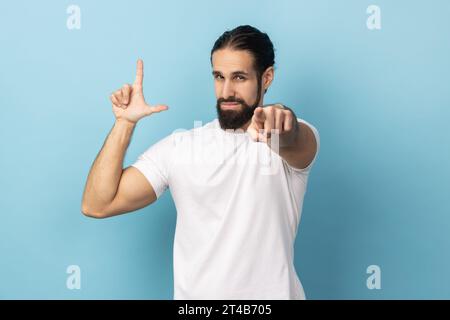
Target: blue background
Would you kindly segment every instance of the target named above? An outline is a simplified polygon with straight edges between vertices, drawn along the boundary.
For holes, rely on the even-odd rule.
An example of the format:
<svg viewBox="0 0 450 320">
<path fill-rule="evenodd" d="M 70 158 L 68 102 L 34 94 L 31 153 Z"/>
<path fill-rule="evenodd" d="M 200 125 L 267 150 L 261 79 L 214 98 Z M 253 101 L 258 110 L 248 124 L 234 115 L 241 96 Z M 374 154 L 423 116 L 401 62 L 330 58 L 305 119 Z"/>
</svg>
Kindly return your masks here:
<svg viewBox="0 0 450 320">
<path fill-rule="evenodd" d="M 191 129 L 195 120 L 207 122 L 215 117 L 215 101 L 209 56 L 213 43 L 224 31 L 242 24 L 250 24 L 269 34 L 276 48 L 276 78 L 264 102 L 281 102 L 293 108 L 299 116 L 316 126 L 321 136 L 321 151 L 311 174 L 296 245 L 295 265 L 309 299 L 350 299 L 450 298 L 450 131 L 447 126 L 450 116 L 450 1 L 437 1 L 180 1 L 4 1 L 0 3 L 0 104 L 1 108 L 0 143 L 2 177 L 0 181 L 0 298 L 79 299 L 171 299 L 173 293 L 172 254 L 176 212 L 169 191 L 154 204 L 137 212 L 104 220 L 87 219 L 80 212 L 81 197 L 88 171 L 114 122 L 109 99 L 111 92 L 134 79 L 136 58 L 141 57 L 145 63 L 144 89 L 148 102 L 169 104 L 171 110 L 142 120 L 136 128 L 123 165 L 128 166 L 149 146 L 178 128 Z M 66 28 L 67 8 L 71 3 L 81 7 L 81 30 L 70 30 Z M 381 7 L 381 30 L 368 30 L 366 8 L 372 3 Z M 373 263 L 381 267 L 381 290 L 368 290 L 366 268 Z M 68 290 L 66 269 L 70 264 L 81 267 L 81 290 Z"/>
</svg>

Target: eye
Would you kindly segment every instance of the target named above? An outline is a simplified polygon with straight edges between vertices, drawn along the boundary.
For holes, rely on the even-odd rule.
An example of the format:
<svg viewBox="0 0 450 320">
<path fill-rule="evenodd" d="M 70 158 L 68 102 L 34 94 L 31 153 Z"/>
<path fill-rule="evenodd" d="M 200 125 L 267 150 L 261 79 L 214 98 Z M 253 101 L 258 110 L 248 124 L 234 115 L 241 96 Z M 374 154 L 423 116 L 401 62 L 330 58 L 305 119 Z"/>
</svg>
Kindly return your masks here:
<svg viewBox="0 0 450 320">
<path fill-rule="evenodd" d="M 218 74 L 217 74 L 215 76 L 214 74 L 214 79 L 218 79 L 219 80 L 224 78 L 220 75 Z"/>
<path fill-rule="evenodd" d="M 240 81 L 242 81 L 246 79 L 245 77 L 239 75 L 234 78 Z"/>
</svg>

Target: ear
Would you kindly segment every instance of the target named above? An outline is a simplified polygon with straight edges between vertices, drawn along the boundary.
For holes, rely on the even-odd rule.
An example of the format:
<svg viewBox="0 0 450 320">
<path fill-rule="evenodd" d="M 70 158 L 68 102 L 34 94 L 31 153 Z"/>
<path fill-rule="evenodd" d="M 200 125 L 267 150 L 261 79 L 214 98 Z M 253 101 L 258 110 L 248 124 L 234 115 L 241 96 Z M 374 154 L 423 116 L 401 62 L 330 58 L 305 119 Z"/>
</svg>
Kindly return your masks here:
<svg viewBox="0 0 450 320">
<path fill-rule="evenodd" d="M 262 78 L 263 83 L 262 83 L 264 91 L 265 93 L 267 90 L 270 86 L 274 78 L 274 68 L 273 66 L 269 66 L 264 72 Z"/>
</svg>

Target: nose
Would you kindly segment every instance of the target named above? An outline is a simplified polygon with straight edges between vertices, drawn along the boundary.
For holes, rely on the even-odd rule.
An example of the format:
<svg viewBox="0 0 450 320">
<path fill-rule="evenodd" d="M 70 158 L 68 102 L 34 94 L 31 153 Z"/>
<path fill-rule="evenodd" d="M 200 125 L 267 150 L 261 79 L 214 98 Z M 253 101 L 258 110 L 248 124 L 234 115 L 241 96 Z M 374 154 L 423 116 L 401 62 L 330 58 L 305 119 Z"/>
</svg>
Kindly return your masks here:
<svg viewBox="0 0 450 320">
<path fill-rule="evenodd" d="M 230 80 L 225 80 L 222 89 L 222 97 L 226 99 L 227 99 L 230 97 L 234 97 L 235 94 L 233 86 Z"/>
</svg>

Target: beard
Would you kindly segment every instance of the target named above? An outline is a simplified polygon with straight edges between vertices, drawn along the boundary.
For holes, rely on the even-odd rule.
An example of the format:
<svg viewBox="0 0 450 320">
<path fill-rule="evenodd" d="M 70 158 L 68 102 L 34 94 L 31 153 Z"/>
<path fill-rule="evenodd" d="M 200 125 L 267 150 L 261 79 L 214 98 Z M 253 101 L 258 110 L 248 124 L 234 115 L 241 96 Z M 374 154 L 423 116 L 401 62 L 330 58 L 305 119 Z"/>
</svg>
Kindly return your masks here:
<svg viewBox="0 0 450 320">
<path fill-rule="evenodd" d="M 244 100 L 238 98 L 232 97 L 226 98 L 219 98 L 216 105 L 218 116 L 218 118 L 221 128 L 225 130 L 227 129 L 231 129 L 235 130 L 245 125 L 252 118 L 254 111 L 258 106 L 261 96 L 261 80 L 258 83 L 258 90 L 256 102 L 252 105 L 247 104 Z M 223 110 L 220 104 L 225 102 L 231 102 L 240 103 L 239 108 L 235 110 Z"/>
<path fill-rule="evenodd" d="M 257 103 L 251 106 L 241 99 L 231 98 L 226 99 L 220 98 L 217 102 L 217 110 L 219 122 L 222 129 L 231 129 L 236 130 L 244 125 L 252 118 L 254 111 L 257 107 Z M 224 110 L 220 107 L 222 102 L 235 102 L 240 103 L 239 109 L 235 110 Z"/>
</svg>

